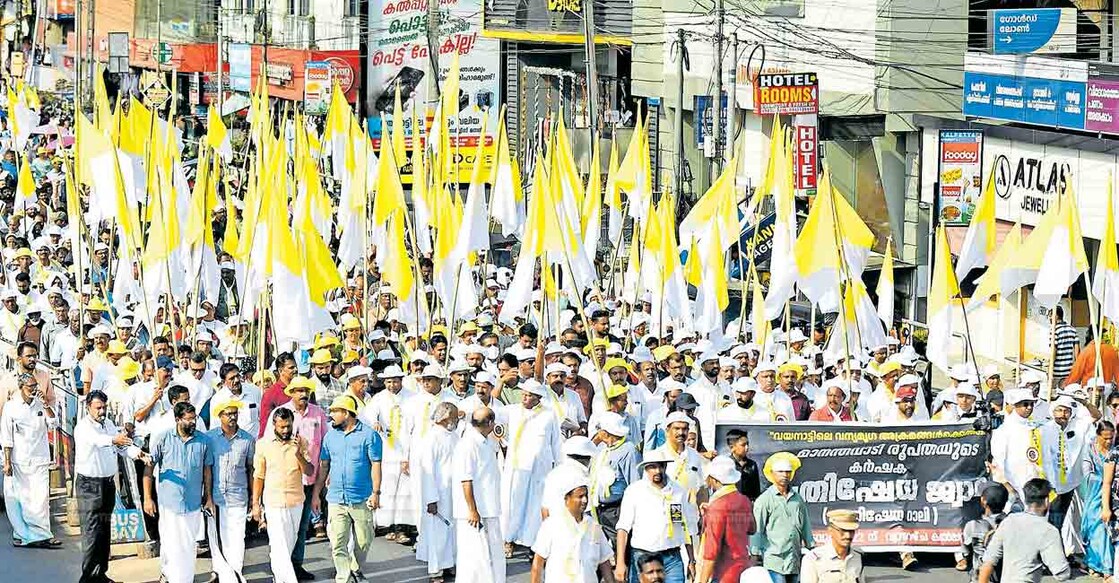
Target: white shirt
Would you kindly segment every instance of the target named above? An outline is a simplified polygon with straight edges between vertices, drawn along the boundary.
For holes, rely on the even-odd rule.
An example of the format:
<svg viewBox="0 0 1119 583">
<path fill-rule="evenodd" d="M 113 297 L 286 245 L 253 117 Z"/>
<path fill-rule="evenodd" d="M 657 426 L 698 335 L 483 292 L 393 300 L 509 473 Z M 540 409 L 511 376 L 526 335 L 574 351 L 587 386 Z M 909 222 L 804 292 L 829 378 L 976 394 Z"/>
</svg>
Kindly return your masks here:
<svg viewBox="0 0 1119 583">
<path fill-rule="evenodd" d="M 501 512 L 500 497 L 500 469 L 497 458 L 498 452 L 493 443 L 472 427 L 456 445 L 453 459 L 452 488 L 454 518 L 464 520 L 470 517 L 462 482 L 471 481 L 476 509 L 481 518 L 498 518 Z"/>
<path fill-rule="evenodd" d="M 193 405 L 200 411 L 215 393 L 214 387 L 218 384 L 218 380 L 217 375 L 207 369 L 201 380 L 197 379 L 188 372 L 183 372 L 173 378 L 169 386 L 177 384 L 184 386 L 188 389 L 189 397 L 189 402 Z"/>
<path fill-rule="evenodd" d="M 411 429 L 403 408 L 406 397 L 402 390 L 399 394 L 394 394 L 387 389 L 379 392 L 369 399 L 368 403 L 361 411 L 358 417 L 370 427 L 379 426 L 383 447 L 383 461 L 403 461 L 409 459 Z"/>
<path fill-rule="evenodd" d="M 1028 480 L 1041 476 L 1045 464 L 1044 457 L 1044 445 L 1039 453 L 1032 442 L 1035 428 L 1041 433 L 1041 428 L 1033 422 L 1013 413 L 1006 416 L 1005 422 L 992 433 L 991 448 L 992 462 L 998 472 L 1003 473 L 1003 480 L 1015 488 L 1020 498 L 1023 498 L 1022 488 Z M 1035 459 L 1042 455 L 1040 467 L 1031 457 Z M 1039 432 L 1038 439 L 1044 441 L 1043 435 Z"/>
<path fill-rule="evenodd" d="M 631 546 L 642 551 L 657 552 L 678 548 L 684 544 L 687 536 L 697 537 L 698 512 L 695 506 L 688 501 L 687 493 L 670 479 L 659 489 L 645 477 L 627 487 L 622 499 L 619 517 L 616 528 L 629 532 Z"/>
<path fill-rule="evenodd" d="M 146 406 L 151 401 L 156 389 L 155 381 L 134 384 L 131 390 L 131 405 L 128 409 L 128 415 L 130 419 L 134 419 L 134 415 Z M 135 422 L 135 435 L 140 436 L 148 436 L 151 432 L 149 425 L 161 414 L 170 410 L 166 389 L 162 397 L 152 406 L 146 418 Z M 170 383 L 167 388 L 171 387 Z"/>
<path fill-rule="evenodd" d="M 1050 421 L 1043 426 L 1044 455 L 1046 476 L 1058 494 L 1063 494 L 1078 488 L 1084 477 L 1083 462 L 1086 458 L 1087 452 L 1091 442 L 1089 435 L 1094 436 L 1091 423 L 1078 422 L 1078 418 L 1072 418 L 1063 430 L 1055 421 Z M 1064 460 L 1063 480 L 1060 461 L 1063 454 Z"/>
<path fill-rule="evenodd" d="M 795 421 L 795 416 L 791 399 L 785 392 L 775 387 L 772 393 L 768 393 L 758 390 L 755 395 L 751 412 L 747 414 L 752 421 L 772 422 Z"/>
<path fill-rule="evenodd" d="M 212 397 L 209 402 L 211 423 L 217 425 L 216 421 L 219 417 L 216 407 L 230 400 L 237 399 L 245 404 L 238 418 L 238 427 L 251 435 L 257 435 L 259 427 L 260 406 L 262 394 L 262 390 L 249 382 L 241 382 L 241 395 L 234 395 L 231 389 L 222 385 Z"/>
<path fill-rule="evenodd" d="M 730 394 L 730 387 L 724 383 L 713 384 L 702 373 L 698 380 L 687 387 L 686 392 L 692 395 L 699 404 L 695 414 L 701 426 L 703 444 L 710 449 L 714 449 L 715 437 L 716 412 L 726 396 Z"/>
<path fill-rule="evenodd" d="M 705 484 L 702 473 L 705 461 L 695 449 L 685 445 L 684 450 L 678 454 L 672 449 L 669 443 L 665 443 L 659 450 L 666 453 L 673 460 L 668 463 L 666 470 L 668 477 L 690 494 L 695 492 Z"/>
<path fill-rule="evenodd" d="M 47 431 L 58 426 L 57 418 L 47 415 L 42 402 L 39 398 L 33 398 L 30 404 L 23 402 L 22 394 L 7 402 L 0 418 L 0 446 L 12 448 L 12 463 L 22 465 L 45 465 L 51 462 Z"/>
<path fill-rule="evenodd" d="M 587 423 L 587 417 L 580 398 L 576 392 L 568 388 L 564 387 L 562 399 L 549 386 L 546 390 L 547 395 L 541 399 L 541 405 L 551 410 L 555 415 L 557 426 L 562 425 L 565 420 L 576 425 L 581 425 Z"/>
<path fill-rule="evenodd" d="M 120 431 L 111 420 L 105 418 L 102 423 L 94 422 L 89 415 L 82 415 L 77 423 L 74 436 L 75 450 L 75 470 L 78 475 L 94 478 L 102 478 L 114 476 L 118 472 L 117 459 L 118 453 L 123 453 L 133 459 L 137 459 L 141 453 L 140 449 L 134 446 L 119 448 L 113 445 L 113 441 Z"/>
<path fill-rule="evenodd" d="M 545 583 L 598 583 L 598 566 L 609 560 L 613 553 L 600 525 L 588 514 L 583 516 L 581 521 L 577 523 L 565 507 L 553 512 L 540 526 L 532 550 L 538 555 L 546 560 L 543 579 Z"/>
</svg>

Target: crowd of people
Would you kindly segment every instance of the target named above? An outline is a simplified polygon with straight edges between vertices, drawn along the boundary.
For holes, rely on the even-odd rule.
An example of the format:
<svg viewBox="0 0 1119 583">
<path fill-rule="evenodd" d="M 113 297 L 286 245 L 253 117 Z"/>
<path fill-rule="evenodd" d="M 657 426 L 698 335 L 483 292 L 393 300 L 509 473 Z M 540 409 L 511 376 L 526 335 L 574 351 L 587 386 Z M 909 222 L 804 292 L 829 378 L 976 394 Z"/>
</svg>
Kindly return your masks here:
<svg viewBox="0 0 1119 583">
<path fill-rule="evenodd" d="M 153 311 L 117 282 L 132 266 L 113 225 L 85 225 L 67 212 L 65 159 L 38 143 L 4 158 L 11 179 L 28 163 L 39 196 L 4 216 L 0 303 L 0 339 L 11 349 L 12 369 L 0 381 L 0 425 L 6 510 L 17 547 L 58 549 L 49 516 L 50 439 L 62 412 L 52 377 L 73 388 L 82 405 L 74 432 L 74 489 L 82 516 L 82 583 L 108 583 L 111 517 L 118 502 L 143 511 L 148 537 L 158 540 L 161 577 L 171 583 L 193 582 L 200 552 L 211 554 L 214 581 L 243 582 L 246 540 L 260 532 L 267 537 L 270 574 L 279 583 L 316 579 L 306 566 L 308 540 L 328 539 L 337 583 L 379 580 L 369 550 L 374 538 L 412 548 L 432 581 L 504 582 L 508 559 L 528 556 L 534 582 L 862 582 L 862 557 L 854 544 L 861 516 L 853 509 L 832 509 L 826 515 L 826 533 L 813 533 L 807 502 L 797 493 L 796 476 L 803 461 L 788 451 L 751 459 L 752 423 L 980 423 L 990 431 L 990 486 L 982 490 L 983 517 L 965 524 L 956 566 L 976 580 L 1038 581 L 1045 569 L 1063 581 L 1075 566 L 1112 578 L 1116 545 L 1114 503 L 1119 498 L 1114 441 L 1119 392 L 1104 396 L 1108 383 L 1088 374 L 1075 330 L 1059 327 L 1052 376 L 1027 368 L 1012 381 L 1006 369 L 962 363 L 951 368 L 949 386 L 934 391 L 922 354 L 893 338 L 874 346 L 824 354 L 829 327 L 790 323 L 753 343 L 737 319 L 712 338 L 660 316 L 651 295 L 547 290 L 550 274 L 536 272 L 527 308 L 514 325 L 499 315 L 513 285 L 513 269 L 484 262 L 466 271 L 482 291 L 478 306 L 448 323 L 435 316 L 425 330 L 406 315 L 390 281 L 368 257 L 346 273 L 345 287 L 329 294 L 330 324 L 315 331 L 313 342 L 280 345 L 268 323 L 290 314 L 245 315 L 243 280 L 215 225 L 219 263 L 214 278 L 196 283 L 207 299 L 164 297 Z M 214 225 L 244 220 L 234 187 L 224 182 Z M 437 304 L 430 256 L 416 259 L 417 285 Z M 18 179 L 0 184 L 0 201 L 12 207 Z M 914 569 L 918 556 L 904 551 L 900 567 Z"/>
</svg>

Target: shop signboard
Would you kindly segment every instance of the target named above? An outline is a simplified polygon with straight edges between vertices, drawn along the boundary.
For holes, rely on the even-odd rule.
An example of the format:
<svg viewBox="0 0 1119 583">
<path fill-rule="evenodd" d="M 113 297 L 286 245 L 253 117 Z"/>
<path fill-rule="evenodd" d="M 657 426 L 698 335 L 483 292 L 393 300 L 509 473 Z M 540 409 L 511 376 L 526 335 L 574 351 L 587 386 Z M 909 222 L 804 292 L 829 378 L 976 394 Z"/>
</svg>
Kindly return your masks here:
<svg viewBox="0 0 1119 583">
<path fill-rule="evenodd" d="M 1085 121 L 1085 130 L 1114 134 L 1119 134 L 1119 80 L 1111 80 L 1095 78 L 1089 78 L 1087 85 L 1087 99 Z"/>
<path fill-rule="evenodd" d="M 331 74 L 332 68 L 331 63 L 324 61 L 310 61 L 305 63 L 304 72 L 304 113 L 319 115 L 325 114 L 329 107 L 331 88 Z"/>
<path fill-rule="evenodd" d="M 819 87 L 816 73 L 763 73 L 758 75 L 754 88 L 754 104 L 756 113 L 760 115 L 771 115 L 775 114 L 788 115 L 818 113 L 819 107 Z"/>
<path fill-rule="evenodd" d="M 940 130 L 938 152 L 938 187 L 940 222 L 949 225 L 965 225 L 969 223 L 974 213 L 975 206 L 983 189 L 982 166 L 983 132 L 976 130 Z"/>
<path fill-rule="evenodd" d="M 427 2 L 397 0 L 372 0 L 369 27 L 367 81 L 370 109 L 368 124 L 374 147 L 379 147 L 381 134 L 391 125 L 396 87 L 401 89 L 406 146 L 410 147 L 415 132 L 411 126 L 412 108 L 418 104 L 422 109 L 417 116 L 428 129 L 435 115 L 434 104 L 436 100 L 427 95 L 430 82 L 426 77 L 431 69 L 431 59 L 428 49 Z M 439 53 L 438 57 L 440 86 L 444 88 L 454 52 L 459 53 L 459 116 L 448 121 L 452 148 L 457 150 L 456 167 L 459 182 L 469 182 L 477 145 L 482 140 L 486 164 L 492 161 L 495 148 L 493 126 L 496 122 L 500 85 L 501 59 L 499 49 L 500 41 L 482 36 L 483 0 L 439 0 L 445 16 L 441 22 Z M 406 164 L 401 171 L 403 182 L 411 183 L 411 166 Z M 485 136 L 482 131 L 484 119 L 489 124 Z"/>
<path fill-rule="evenodd" d="M 230 87 L 230 91 L 247 92 L 251 91 L 252 67 L 252 45 L 245 43 L 230 43 L 228 46 Z"/>
<path fill-rule="evenodd" d="M 1077 49 L 1077 8 L 1027 8 L 1025 9 L 1002 9 L 988 10 L 987 14 L 989 47 L 992 53 L 999 54 L 1012 53 L 1075 53 Z"/>
<path fill-rule="evenodd" d="M 1024 57 L 968 53 L 965 58 L 963 112 L 965 116 L 1002 120 L 1060 128 L 1085 129 L 1086 83 L 1088 79 L 1088 63 L 1039 57 Z"/>
<path fill-rule="evenodd" d="M 814 195 L 817 187 L 818 165 L 818 124 L 817 115 L 811 114 L 795 115 L 793 128 L 794 136 L 794 166 L 795 188 L 802 195 Z"/>
</svg>

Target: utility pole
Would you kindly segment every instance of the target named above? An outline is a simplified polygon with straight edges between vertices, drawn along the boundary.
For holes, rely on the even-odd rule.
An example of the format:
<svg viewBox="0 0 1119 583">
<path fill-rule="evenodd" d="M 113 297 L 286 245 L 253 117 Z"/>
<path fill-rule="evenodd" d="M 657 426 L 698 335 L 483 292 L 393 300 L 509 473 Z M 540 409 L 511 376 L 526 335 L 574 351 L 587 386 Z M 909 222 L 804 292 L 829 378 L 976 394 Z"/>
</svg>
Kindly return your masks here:
<svg viewBox="0 0 1119 583">
<path fill-rule="evenodd" d="M 223 80 L 224 58 L 224 46 L 222 34 L 223 26 L 223 11 L 219 3 L 217 7 L 218 14 L 216 44 L 217 53 L 216 57 L 217 61 L 216 88 L 216 95 L 214 99 L 217 103 L 217 107 L 218 115 L 221 116 L 221 108 L 223 101 Z M 204 83 L 201 92 L 204 96 Z"/>
<path fill-rule="evenodd" d="M 584 16 L 584 34 L 586 75 L 588 87 L 588 107 L 589 125 L 592 153 L 597 144 L 598 137 L 596 112 L 598 91 L 597 79 L 596 46 L 594 36 L 595 29 L 594 0 L 583 0 L 582 4 Z"/>
<path fill-rule="evenodd" d="M 438 103 L 440 95 L 440 87 L 439 78 L 440 70 L 439 57 L 440 41 L 439 43 L 441 21 L 439 9 L 439 0 L 428 0 L 428 17 L 427 36 L 431 73 L 429 80 L 428 102 Z M 421 123 L 425 123 L 423 116 L 419 116 Z"/>
<path fill-rule="evenodd" d="M 724 0 L 717 0 L 716 16 L 715 55 L 716 87 L 712 107 L 713 117 L 712 122 L 714 145 L 714 152 L 711 165 L 711 181 L 715 180 L 720 172 L 721 164 L 723 133 L 724 128 L 722 124 L 723 106 L 722 107 L 724 75 L 723 57 L 724 39 L 723 33 L 725 14 Z"/>
<path fill-rule="evenodd" d="M 737 70 L 739 54 L 739 46 L 740 42 L 736 31 L 733 37 L 732 50 L 732 74 L 730 78 L 730 87 L 728 92 L 727 133 L 726 143 L 728 144 L 724 150 L 723 162 L 729 162 L 735 145 L 734 141 L 736 134 L 736 118 L 737 108 L 736 104 L 737 86 Z"/>
<path fill-rule="evenodd" d="M 684 109 L 684 78 L 685 72 L 688 67 L 688 55 L 685 43 L 685 31 L 680 28 L 677 32 L 677 39 L 674 44 L 676 52 L 677 64 L 677 95 L 676 112 L 674 121 L 676 142 L 675 147 L 676 168 L 675 175 L 675 191 L 678 198 L 683 193 L 685 160 L 684 151 L 683 113 Z"/>
</svg>

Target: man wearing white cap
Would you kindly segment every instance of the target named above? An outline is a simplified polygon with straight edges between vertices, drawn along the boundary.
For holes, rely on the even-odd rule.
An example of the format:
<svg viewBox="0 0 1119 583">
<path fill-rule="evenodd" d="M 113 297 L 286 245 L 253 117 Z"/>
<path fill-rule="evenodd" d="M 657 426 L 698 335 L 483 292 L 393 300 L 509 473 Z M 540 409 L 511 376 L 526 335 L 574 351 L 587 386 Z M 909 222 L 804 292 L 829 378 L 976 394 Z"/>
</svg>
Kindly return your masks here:
<svg viewBox="0 0 1119 583">
<path fill-rule="evenodd" d="M 1014 409 L 1006 418 L 1002 425 L 992 433 L 991 446 L 991 462 L 994 467 L 992 474 L 995 479 L 1004 484 L 1011 495 L 1010 506 L 1022 499 L 1024 484 L 1034 478 L 1046 478 L 1046 466 L 1044 436 L 1041 425 L 1031 420 L 1034 408 L 1035 399 L 1029 389 L 1013 389 L 1006 392 L 1005 402 Z"/>
<path fill-rule="evenodd" d="M 435 363 L 427 365 L 419 375 L 418 390 L 403 405 L 406 425 L 411 434 L 411 439 L 415 441 L 425 438 L 427 433 L 431 426 L 431 414 L 437 404 L 442 401 L 443 381 L 445 377 L 443 367 Z"/>
<path fill-rule="evenodd" d="M 1032 419 L 1039 423 L 1043 423 L 1051 418 L 1048 399 L 1050 396 L 1048 390 L 1044 396 L 1041 395 L 1041 387 L 1048 384 L 1046 375 L 1039 371 L 1027 368 L 1023 372 L 1021 378 L 1021 387 L 1029 390 L 1034 400 L 1034 406 L 1032 414 Z"/>
<path fill-rule="evenodd" d="M 508 443 L 501 481 L 501 518 L 506 557 L 511 556 L 514 544 L 531 547 L 541 520 L 540 511 L 544 488 L 543 479 L 560 458 L 562 441 L 555 414 L 549 409 L 539 406 L 549 390 L 534 380 L 530 379 L 522 383 L 522 404 L 505 408 L 505 437 Z"/>
<path fill-rule="evenodd" d="M 974 384 L 966 381 L 959 384 L 952 390 L 954 394 L 954 402 L 949 406 L 944 407 L 933 416 L 933 421 L 953 422 L 976 418 L 979 413 L 975 403 L 979 397 L 979 393 Z"/>
<path fill-rule="evenodd" d="M 541 499 L 541 511 L 545 519 L 551 514 L 562 512 L 564 492 L 556 488 L 566 477 L 573 476 L 585 483 L 589 480 L 589 469 L 592 462 L 599 450 L 589 438 L 582 436 L 575 436 L 565 440 L 561 446 L 562 459 L 547 473 L 544 479 L 544 490 Z"/>
<path fill-rule="evenodd" d="M 0 293 L 0 335 L 5 340 L 14 344 L 18 339 L 18 333 L 25 321 L 24 317 L 20 312 L 18 304 L 18 293 L 13 289 L 7 289 Z"/>
<path fill-rule="evenodd" d="M 712 494 L 704 515 L 703 524 L 702 546 L 699 553 L 703 560 L 696 581 L 738 581 L 741 574 L 751 563 L 748 541 L 756 529 L 754 522 L 751 500 L 737 491 L 736 485 L 741 475 L 732 459 L 720 455 L 710 462 L 704 472 L 705 481 Z"/>
<path fill-rule="evenodd" d="M 1086 423 L 1076 418 L 1077 402 L 1069 396 L 1061 396 L 1052 403 L 1052 419 L 1042 426 L 1044 449 L 1043 459 L 1046 461 L 1045 474 L 1057 495 L 1051 504 L 1048 517 L 1051 524 L 1061 530 L 1074 493 L 1084 478 L 1083 462 L 1087 459 L 1088 449 L 1095 434 L 1089 416 Z M 1066 547 L 1070 554 L 1073 549 Z"/>
<path fill-rule="evenodd" d="M 615 547 L 615 581 L 638 581 L 637 564 L 647 555 L 661 558 L 667 581 L 684 582 L 685 573 L 695 577 L 695 555 L 692 542 L 697 535 L 698 513 L 696 506 L 690 501 L 688 493 L 669 477 L 667 470 L 670 459 L 663 450 L 649 451 L 638 467 L 643 477 L 629 486 L 623 495 L 617 527 L 617 539 Z M 681 546 L 685 549 L 687 560 L 686 568 L 681 558 Z"/>
<path fill-rule="evenodd" d="M 793 421 L 795 417 L 793 405 L 790 396 L 783 391 L 779 390 L 776 381 L 777 367 L 771 362 L 759 362 L 753 372 L 758 388 L 754 395 L 755 411 L 752 415 L 753 419 L 771 422 Z"/>
<path fill-rule="evenodd" d="M 448 366 L 448 371 L 450 378 L 450 382 L 444 389 L 441 397 L 443 401 L 451 402 L 459 406 L 464 399 L 473 395 L 469 388 L 469 383 L 473 367 L 463 360 L 454 360 Z"/>
<path fill-rule="evenodd" d="M 670 378 L 665 378 L 658 384 L 658 391 L 663 403 L 658 407 L 649 407 L 650 411 L 644 422 L 641 451 L 649 451 L 661 447 L 667 439 L 665 420 L 671 412 L 672 405 L 684 390 L 684 384 Z"/>
<path fill-rule="evenodd" d="M 616 524 L 619 516 L 621 502 L 625 489 L 640 478 L 638 467 L 640 456 L 633 442 L 627 439 L 629 428 L 620 415 L 609 413 L 603 415 L 600 420 L 600 429 L 595 437 L 601 444 L 589 470 L 590 502 L 596 517 L 602 525 L 607 536 L 613 543 L 616 539 Z"/>
<path fill-rule="evenodd" d="M 553 363 L 546 367 L 544 373 L 545 382 L 548 388 L 541 402 L 543 406 L 551 411 L 562 434 L 566 436 L 586 433 L 587 423 L 587 415 L 579 396 L 575 391 L 566 387 L 566 380 L 571 371 L 566 365 L 559 363 Z"/>
<path fill-rule="evenodd" d="M 417 525 L 417 506 L 413 501 L 413 492 L 418 489 L 411 479 L 409 461 L 410 457 L 411 433 L 404 409 L 405 397 L 402 390 L 403 371 L 397 365 L 389 365 L 378 377 L 384 384 L 385 389 L 371 397 L 367 405 L 359 411 L 358 418 L 380 435 L 382 444 L 382 486 L 381 507 L 375 511 L 375 521 L 378 526 L 389 529 L 386 540 L 406 544 L 413 542 L 410 531 Z M 352 384 L 369 377 L 370 370 L 359 365 L 347 371 L 347 380 Z"/>
<path fill-rule="evenodd" d="M 695 429 L 690 418 L 683 411 L 675 411 L 666 418 L 667 436 L 666 442 L 660 449 L 670 461 L 667 468 L 668 477 L 679 485 L 693 497 L 703 483 L 701 473 L 704 463 L 703 457 L 693 448 L 687 445 L 687 435 Z"/>
<path fill-rule="evenodd" d="M 852 385 L 858 384 L 836 378 L 824 382 L 822 387 L 826 401 L 824 406 L 816 409 L 809 417 L 809 421 L 838 422 L 849 422 L 853 420 L 851 408 L 848 404 L 848 392 L 852 392 Z"/>
<path fill-rule="evenodd" d="M 587 514 L 589 490 L 585 477 L 572 474 L 560 477 L 555 485 L 556 491 L 562 496 L 561 505 L 543 522 L 532 548 L 534 555 L 531 571 L 531 583 L 597 583 L 601 578 L 605 581 L 612 581 L 609 560 L 611 556 L 611 547 L 602 530 L 593 517 Z"/>
<path fill-rule="evenodd" d="M 488 407 L 498 413 L 505 405 L 493 398 L 493 392 L 497 383 L 495 375 L 489 371 L 483 370 L 474 374 L 474 394 L 462 400 L 458 406 L 464 417 L 468 417 L 476 410 L 483 407 Z"/>
<path fill-rule="evenodd" d="M 716 412 L 723 400 L 729 396 L 731 392 L 729 384 L 719 379 L 720 366 L 718 353 L 711 350 L 700 355 L 697 362 L 700 373 L 697 379 L 688 387 L 687 392 L 693 395 L 699 404 L 696 415 L 700 425 L 702 443 L 712 449 L 715 442 L 715 428 Z"/>
<path fill-rule="evenodd" d="M 433 582 L 437 583 L 441 580 L 444 570 L 455 567 L 455 548 L 453 500 L 455 488 L 460 486 L 453 481 L 454 453 L 459 440 L 459 410 L 451 403 L 438 403 L 433 413 L 433 426 L 427 437 L 415 444 L 416 457 L 415 477 L 419 484 L 419 498 L 421 510 L 419 527 L 420 537 L 416 547 L 417 559 L 426 563 L 429 576 Z"/>
<path fill-rule="evenodd" d="M 717 423 L 743 423 L 752 421 L 758 410 L 754 402 L 754 398 L 757 392 L 757 383 L 754 379 L 747 377 L 740 377 L 732 384 L 733 400 L 722 404 L 717 413 Z"/>
</svg>

